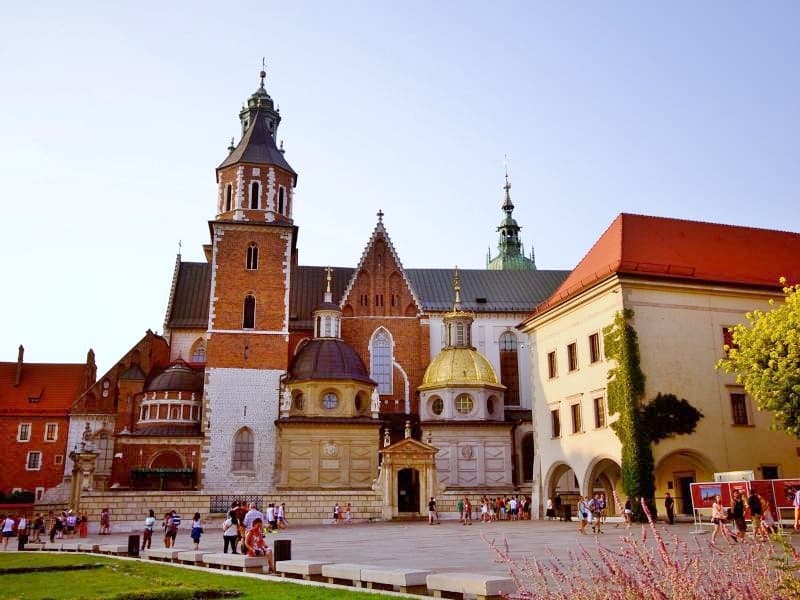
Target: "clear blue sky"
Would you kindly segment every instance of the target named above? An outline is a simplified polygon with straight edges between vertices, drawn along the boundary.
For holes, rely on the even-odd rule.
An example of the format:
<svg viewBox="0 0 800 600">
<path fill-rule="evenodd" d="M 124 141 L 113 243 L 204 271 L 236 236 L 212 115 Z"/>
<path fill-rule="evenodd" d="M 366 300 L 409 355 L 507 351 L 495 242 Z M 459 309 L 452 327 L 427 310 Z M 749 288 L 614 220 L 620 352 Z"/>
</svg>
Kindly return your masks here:
<svg viewBox="0 0 800 600">
<path fill-rule="evenodd" d="M 17 344 L 25 344 L 28 361 L 80 362 L 94 346 L 101 371 L 111 366 L 149 328 L 161 332 L 178 241 L 182 239 L 184 260 L 201 260 L 216 202 L 215 167 L 225 156 L 229 138 L 239 133 L 237 114 L 243 100 L 257 87 L 261 56 L 268 61 L 267 89 L 280 106 L 287 159 L 299 174 L 295 209 L 301 264 L 355 266 L 381 209 L 404 266 L 483 268 L 488 245 L 494 248 L 502 198 L 503 156 L 508 155 L 513 198 L 526 249 L 533 243 L 539 268 L 572 268 L 619 212 L 633 212 L 800 231 L 800 35 L 800 3 L 674 2 L 661 4 L 612 2 L 504 3 L 359 2 L 93 3 L 16 3 L 4 9 L 0 54 L 0 171 L 4 207 L 0 307 L 0 360 L 15 360 Z"/>
</svg>

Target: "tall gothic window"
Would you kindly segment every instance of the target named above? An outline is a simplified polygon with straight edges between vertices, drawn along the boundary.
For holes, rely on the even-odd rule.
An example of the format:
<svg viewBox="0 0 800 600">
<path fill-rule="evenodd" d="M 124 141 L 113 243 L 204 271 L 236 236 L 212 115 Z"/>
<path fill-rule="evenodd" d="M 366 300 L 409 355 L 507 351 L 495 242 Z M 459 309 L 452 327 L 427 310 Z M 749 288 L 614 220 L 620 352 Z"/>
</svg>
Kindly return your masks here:
<svg viewBox="0 0 800 600">
<path fill-rule="evenodd" d="M 504 404 L 508 406 L 520 406 L 519 389 L 518 356 L 517 351 L 518 346 L 517 339 L 514 333 L 507 331 L 501 335 L 499 340 L 500 350 L 500 360 L 501 382 L 506 388 Z"/>
<path fill-rule="evenodd" d="M 379 328 L 373 335 L 370 343 L 371 359 L 371 378 L 378 383 L 378 394 L 392 394 L 392 340 L 388 331 L 383 328 Z"/>
<path fill-rule="evenodd" d="M 225 192 L 225 211 L 230 211 L 232 208 L 232 184 L 227 184 Z"/>
<path fill-rule="evenodd" d="M 255 307 L 256 303 L 253 295 L 248 294 L 244 299 L 243 322 L 243 328 L 247 329 L 251 329 L 255 327 Z"/>
<path fill-rule="evenodd" d="M 254 470 L 254 436 L 250 429 L 245 427 L 237 431 L 234 437 L 233 444 L 232 471 L 250 471 Z"/>
<path fill-rule="evenodd" d="M 281 185 L 278 190 L 278 211 L 280 214 L 284 214 L 285 208 L 285 188 Z"/>
<path fill-rule="evenodd" d="M 255 181 L 251 184 L 250 204 L 250 208 L 255 209 L 259 208 L 259 196 L 260 186 L 259 182 Z"/>
<path fill-rule="evenodd" d="M 246 270 L 258 270 L 258 246 L 254 243 L 250 243 L 247 249 L 246 262 Z"/>
</svg>

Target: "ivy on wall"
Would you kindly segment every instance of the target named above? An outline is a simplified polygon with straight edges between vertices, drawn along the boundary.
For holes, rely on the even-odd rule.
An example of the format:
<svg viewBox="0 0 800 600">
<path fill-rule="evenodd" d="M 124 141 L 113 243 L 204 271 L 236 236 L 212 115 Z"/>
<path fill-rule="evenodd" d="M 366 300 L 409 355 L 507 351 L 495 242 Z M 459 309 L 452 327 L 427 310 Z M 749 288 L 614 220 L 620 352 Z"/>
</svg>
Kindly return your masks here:
<svg viewBox="0 0 800 600">
<path fill-rule="evenodd" d="M 644 498 L 655 517 L 656 511 L 654 500 L 655 488 L 654 460 L 650 441 L 644 426 L 641 408 L 645 387 L 645 376 L 641 369 L 638 337 L 630 322 L 633 316 L 633 310 L 626 309 L 617 313 L 612 324 L 603 329 L 605 358 L 615 362 L 616 366 L 609 370 L 607 391 L 609 414 L 619 413 L 619 418 L 611 426 L 621 443 L 621 468 L 622 488 L 626 495 L 633 500 Z M 642 521 L 644 517 L 640 503 L 635 500 L 632 504 L 635 518 Z"/>
</svg>

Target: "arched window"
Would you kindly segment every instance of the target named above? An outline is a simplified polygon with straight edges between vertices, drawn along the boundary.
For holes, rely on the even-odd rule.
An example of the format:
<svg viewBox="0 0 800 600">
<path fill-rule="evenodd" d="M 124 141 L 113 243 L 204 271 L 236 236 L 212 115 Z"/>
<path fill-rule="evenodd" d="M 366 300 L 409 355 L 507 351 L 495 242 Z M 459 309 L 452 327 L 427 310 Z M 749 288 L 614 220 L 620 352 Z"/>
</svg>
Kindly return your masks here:
<svg viewBox="0 0 800 600">
<path fill-rule="evenodd" d="M 236 432 L 233 442 L 232 471 L 250 471 L 254 470 L 254 437 L 252 431 L 248 428 L 243 428 Z"/>
<path fill-rule="evenodd" d="M 254 243 L 250 243 L 247 249 L 246 260 L 246 270 L 258 270 L 258 246 Z"/>
<path fill-rule="evenodd" d="M 392 366 L 393 362 L 392 351 L 392 340 L 388 331 L 381 327 L 374 333 L 370 342 L 371 364 L 371 378 L 378 383 L 378 394 L 392 394 Z"/>
<path fill-rule="evenodd" d="M 518 360 L 517 346 L 518 348 L 517 338 L 513 332 L 507 331 L 502 334 L 499 339 L 500 353 L 500 367 L 501 383 L 507 387 L 504 397 L 504 404 L 507 406 L 520 406 L 519 385 Z"/>
<path fill-rule="evenodd" d="M 244 300 L 243 321 L 243 328 L 247 329 L 251 329 L 255 327 L 255 298 L 251 295 L 247 295 Z"/>
<path fill-rule="evenodd" d="M 260 185 L 258 181 L 251 182 L 250 205 L 250 209 L 255 209 L 259 208 Z"/>
<path fill-rule="evenodd" d="M 281 214 L 285 214 L 285 189 L 283 186 L 279 186 L 278 193 L 278 212 Z"/>
<path fill-rule="evenodd" d="M 206 363 L 206 352 L 204 347 L 200 344 L 193 352 L 191 356 L 191 362 L 196 363 Z"/>
<path fill-rule="evenodd" d="M 225 196 L 225 211 L 230 211 L 232 207 L 232 185 L 228 184 L 226 187 Z"/>
<path fill-rule="evenodd" d="M 324 328 L 322 337 L 332 337 L 332 319 L 329 315 L 324 318 Z"/>
<path fill-rule="evenodd" d="M 98 454 L 96 461 L 96 467 L 95 469 L 97 473 L 110 473 L 112 467 L 113 457 L 113 442 L 108 433 L 104 432 L 96 433 L 94 439 L 95 449 Z"/>
</svg>

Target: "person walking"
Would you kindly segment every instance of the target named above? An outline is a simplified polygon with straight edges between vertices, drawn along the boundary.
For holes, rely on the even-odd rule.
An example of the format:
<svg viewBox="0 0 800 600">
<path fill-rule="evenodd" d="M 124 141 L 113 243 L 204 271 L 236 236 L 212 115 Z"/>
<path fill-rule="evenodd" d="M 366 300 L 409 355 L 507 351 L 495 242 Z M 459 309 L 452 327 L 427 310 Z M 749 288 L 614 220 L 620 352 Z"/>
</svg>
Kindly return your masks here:
<svg viewBox="0 0 800 600">
<path fill-rule="evenodd" d="M 674 525 L 674 500 L 669 492 L 666 492 L 664 501 L 668 522 L 670 525 Z"/>
<path fill-rule="evenodd" d="M 601 519 L 603 507 L 601 500 L 601 496 L 600 492 L 597 492 L 592 499 L 590 499 L 588 504 L 592 518 L 592 527 L 593 531 L 596 535 L 601 533 Z"/>
<path fill-rule="evenodd" d="M 750 493 L 747 500 L 747 504 L 750 511 L 754 538 L 763 541 L 766 537 L 763 531 L 761 522 L 763 514 L 763 508 L 761 500 L 755 489 L 751 488 Z"/>
<path fill-rule="evenodd" d="M 27 518 L 24 513 L 19 516 L 17 523 L 17 536 L 20 541 L 22 548 L 28 541 L 28 531 L 29 523 Z"/>
<path fill-rule="evenodd" d="M 591 516 L 591 512 L 588 505 L 586 498 L 582 496 L 579 500 L 578 504 L 577 509 L 579 520 L 579 527 L 578 529 L 579 533 L 584 535 L 586 534 L 585 529 L 589 521 Z"/>
<path fill-rule="evenodd" d="M 712 545 L 715 544 L 715 540 L 718 534 L 722 532 L 723 538 L 727 538 L 729 532 L 725 526 L 726 519 L 726 515 L 721 502 L 721 496 L 716 494 L 714 503 L 712 505 L 712 511 L 711 516 L 714 527 L 711 540 Z M 733 542 L 729 541 L 727 542 L 730 544 Z"/>
<path fill-rule="evenodd" d="M 560 520 L 563 520 L 562 505 L 562 499 L 560 493 L 557 491 L 554 500 L 554 506 L 556 513 Z"/>
<path fill-rule="evenodd" d="M 243 518 L 242 523 L 245 529 L 246 530 L 250 529 L 255 519 L 259 519 L 263 525 L 264 517 L 263 513 L 256 508 L 254 503 L 248 504 L 249 508 Z"/>
<path fill-rule="evenodd" d="M 110 535 L 110 511 L 108 507 L 102 508 L 100 519 L 100 535 Z"/>
<path fill-rule="evenodd" d="M 193 517 L 191 529 L 190 536 L 193 541 L 194 545 L 194 550 L 197 551 L 199 550 L 199 545 L 201 537 L 204 531 L 200 513 L 196 512 Z"/>
<path fill-rule="evenodd" d="M 248 556 L 254 557 L 257 556 L 266 556 L 268 560 L 269 573 L 275 573 L 275 566 L 273 554 L 271 550 L 266 544 L 263 535 L 263 520 L 260 518 L 255 518 L 246 533 L 244 543 Z"/>
<path fill-rule="evenodd" d="M 231 509 L 228 514 L 228 518 L 224 521 L 222 526 L 223 532 L 223 553 L 227 553 L 229 546 L 233 554 L 238 554 L 236 548 L 237 540 L 239 536 L 239 524 L 236 515 L 236 509 Z"/>
<path fill-rule="evenodd" d="M 279 529 L 285 529 L 289 526 L 285 515 L 286 511 L 286 507 L 285 502 L 283 502 L 276 507 L 277 515 L 277 523 Z M 350 503 L 348 503 L 348 508 L 350 507 Z"/>
<path fill-rule="evenodd" d="M 9 540 L 14 534 L 14 528 L 15 522 L 13 518 L 9 515 L 0 515 L 0 519 L 2 522 L 3 550 L 6 551 L 8 548 L 8 544 Z"/>
<path fill-rule="evenodd" d="M 150 509 L 147 516 L 144 521 L 143 534 L 142 538 L 141 551 L 151 548 L 152 542 L 152 536 L 156 521 L 154 510 Z"/>
<path fill-rule="evenodd" d="M 174 523 L 173 518 L 173 511 L 171 511 L 166 513 L 162 522 L 162 527 L 164 534 L 164 545 L 166 549 L 174 546 L 174 542 L 177 532 L 177 527 Z"/>
<path fill-rule="evenodd" d="M 792 504 L 794 509 L 794 525 L 793 527 L 796 532 L 800 531 L 800 486 L 798 486 L 794 493 Z"/>
<path fill-rule="evenodd" d="M 344 515 L 345 513 L 345 525 L 352 525 L 352 506 L 350 502 L 349 501 L 346 505 Z"/>
<path fill-rule="evenodd" d="M 464 520 L 463 524 L 471 526 L 472 522 L 472 507 L 468 497 L 464 496 Z"/>
<path fill-rule="evenodd" d="M 553 520 L 555 517 L 555 511 L 552 498 L 548 498 L 546 502 L 546 516 L 547 520 Z"/>
<path fill-rule="evenodd" d="M 459 520 L 463 525 L 464 521 L 464 503 L 463 499 L 459 498 L 456 507 L 459 514 Z"/>
<path fill-rule="evenodd" d="M 731 512 L 736 528 L 736 536 L 741 539 L 744 539 L 746 533 L 745 510 L 745 503 L 740 491 L 736 490 L 734 492 L 731 504 Z"/>
<path fill-rule="evenodd" d="M 338 502 L 336 502 L 333 508 L 333 524 L 335 525 L 339 525 L 340 523 L 341 512 L 341 508 Z"/>
</svg>

